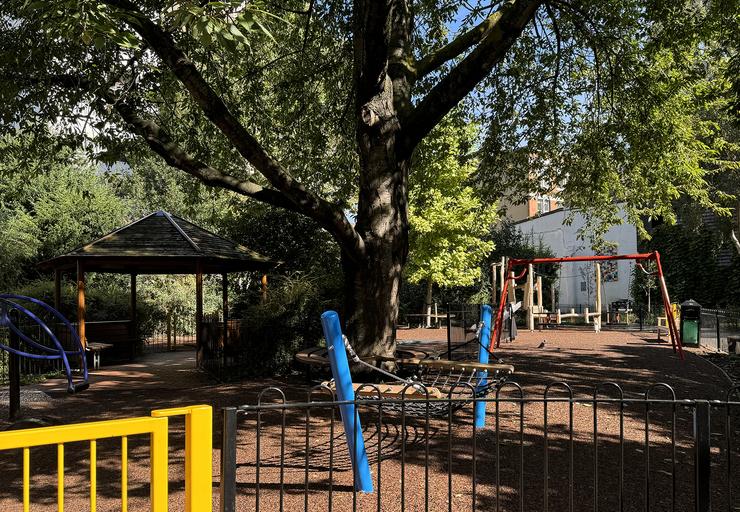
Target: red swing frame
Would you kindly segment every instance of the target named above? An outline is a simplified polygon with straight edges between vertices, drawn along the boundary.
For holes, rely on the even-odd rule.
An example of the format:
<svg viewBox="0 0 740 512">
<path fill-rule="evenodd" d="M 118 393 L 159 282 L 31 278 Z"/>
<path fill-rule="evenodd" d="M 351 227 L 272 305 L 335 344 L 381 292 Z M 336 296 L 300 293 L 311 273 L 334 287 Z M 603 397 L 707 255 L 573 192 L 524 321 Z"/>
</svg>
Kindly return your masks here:
<svg viewBox="0 0 740 512">
<path fill-rule="evenodd" d="M 620 255 L 606 255 L 580 256 L 553 258 L 542 258 L 522 259 L 510 258 L 508 262 L 495 322 L 494 330 L 490 343 L 489 350 L 493 351 L 494 347 L 499 348 L 503 322 L 504 307 L 506 300 L 511 273 L 515 267 L 525 266 L 520 274 L 513 277 L 514 282 L 526 275 L 529 264 L 539 264 L 573 262 L 607 261 L 620 260 L 633 260 L 638 261 L 651 260 L 656 262 L 657 269 L 656 273 L 659 279 L 664 308 L 666 312 L 667 320 L 673 351 L 678 353 L 680 360 L 684 359 L 682 344 L 671 305 L 661 263 L 659 251 L 644 253 Z"/>
</svg>

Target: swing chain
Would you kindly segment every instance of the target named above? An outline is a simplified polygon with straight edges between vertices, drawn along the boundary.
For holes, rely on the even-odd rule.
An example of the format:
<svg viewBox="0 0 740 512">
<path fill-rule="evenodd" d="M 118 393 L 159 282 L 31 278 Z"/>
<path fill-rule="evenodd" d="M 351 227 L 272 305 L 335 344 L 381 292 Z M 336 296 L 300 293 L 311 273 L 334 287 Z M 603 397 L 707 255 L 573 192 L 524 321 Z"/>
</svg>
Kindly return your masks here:
<svg viewBox="0 0 740 512">
<path fill-rule="evenodd" d="M 364 361 L 358 356 L 348 340 L 347 336 L 343 334 L 342 336 L 345 347 L 351 358 L 354 362 L 360 364 L 378 372 L 386 376 L 405 384 L 417 384 L 411 379 L 404 379 L 390 372 L 383 370 L 383 369 L 368 363 Z"/>
</svg>

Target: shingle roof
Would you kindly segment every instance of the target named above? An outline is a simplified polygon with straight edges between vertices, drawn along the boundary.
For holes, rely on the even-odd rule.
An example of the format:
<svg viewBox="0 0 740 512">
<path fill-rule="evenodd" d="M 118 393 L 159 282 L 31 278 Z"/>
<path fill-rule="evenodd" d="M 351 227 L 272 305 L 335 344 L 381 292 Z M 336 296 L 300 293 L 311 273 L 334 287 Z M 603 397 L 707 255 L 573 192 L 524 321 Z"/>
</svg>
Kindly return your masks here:
<svg viewBox="0 0 740 512">
<path fill-rule="evenodd" d="M 44 269 L 56 269 L 69 270 L 75 268 L 79 260 L 86 270 L 122 273 L 194 273 L 199 264 L 205 273 L 216 273 L 253 270 L 264 270 L 274 267 L 277 263 L 241 245 L 213 233 L 186 220 L 163 211 L 157 211 L 68 253 L 46 261 L 38 265 Z"/>
</svg>

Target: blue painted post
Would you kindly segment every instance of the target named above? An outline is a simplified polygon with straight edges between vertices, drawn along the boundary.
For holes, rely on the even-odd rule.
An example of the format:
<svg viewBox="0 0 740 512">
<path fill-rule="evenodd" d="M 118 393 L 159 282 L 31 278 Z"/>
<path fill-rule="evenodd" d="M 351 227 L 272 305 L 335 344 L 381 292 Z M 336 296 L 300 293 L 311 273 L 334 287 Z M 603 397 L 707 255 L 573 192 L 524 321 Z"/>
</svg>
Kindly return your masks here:
<svg viewBox="0 0 740 512">
<path fill-rule="evenodd" d="M 478 362 L 486 364 L 489 362 L 489 354 L 486 348 L 490 339 L 491 333 L 492 310 L 490 305 L 483 305 L 481 311 L 481 317 L 480 319 L 482 326 L 480 333 Z M 475 405 L 475 427 L 484 427 L 486 414 L 486 402 L 478 401 Z M 478 371 L 479 378 L 478 385 L 481 386 L 487 384 L 487 371 Z"/>
<path fill-rule="evenodd" d="M 333 311 L 327 311 L 322 314 L 321 319 L 324 335 L 327 342 L 329 360 L 339 401 L 355 401 L 355 396 L 338 314 Z M 373 492 L 373 485 L 359 417 L 354 404 L 340 405 L 340 410 L 353 469 L 355 473 L 355 487 L 357 491 L 369 493 Z"/>
</svg>

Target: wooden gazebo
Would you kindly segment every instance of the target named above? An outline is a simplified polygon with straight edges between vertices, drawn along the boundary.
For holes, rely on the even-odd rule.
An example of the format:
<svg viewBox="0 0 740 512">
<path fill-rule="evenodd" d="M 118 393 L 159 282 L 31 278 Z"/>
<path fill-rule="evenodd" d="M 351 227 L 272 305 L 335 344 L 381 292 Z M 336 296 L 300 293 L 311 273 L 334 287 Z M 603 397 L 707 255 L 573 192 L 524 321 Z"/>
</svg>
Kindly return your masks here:
<svg viewBox="0 0 740 512">
<path fill-rule="evenodd" d="M 263 274 L 277 263 L 245 247 L 211 232 L 181 218 L 163 211 L 157 211 L 75 250 L 41 263 L 39 267 L 44 270 L 53 270 L 55 274 L 54 294 L 56 308 L 61 306 L 61 279 L 64 272 L 76 274 L 77 290 L 77 322 L 80 338 L 83 344 L 87 344 L 86 328 L 85 277 L 86 272 L 129 274 L 131 279 L 130 310 L 130 324 L 135 331 L 137 323 L 136 312 L 136 283 L 138 274 L 194 274 L 196 278 L 196 336 L 197 358 L 200 365 L 203 357 L 204 343 L 202 331 L 203 315 L 203 274 L 220 274 L 222 278 L 224 336 L 226 337 L 228 317 L 228 272 L 259 271 Z"/>
</svg>

